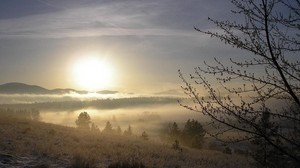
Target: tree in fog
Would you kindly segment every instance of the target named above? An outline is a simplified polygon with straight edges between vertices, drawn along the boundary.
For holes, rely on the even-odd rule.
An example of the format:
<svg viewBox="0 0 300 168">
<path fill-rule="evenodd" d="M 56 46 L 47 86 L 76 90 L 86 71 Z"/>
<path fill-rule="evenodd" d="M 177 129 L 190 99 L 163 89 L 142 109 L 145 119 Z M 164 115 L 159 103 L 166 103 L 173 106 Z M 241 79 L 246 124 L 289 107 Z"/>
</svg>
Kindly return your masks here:
<svg viewBox="0 0 300 168">
<path fill-rule="evenodd" d="M 274 157 L 281 156 L 281 161 L 285 162 L 285 166 L 292 167 L 300 166 L 300 103 L 299 99 L 300 83 L 300 64 L 299 60 L 300 42 L 300 0 L 231 0 L 232 4 L 236 7 L 232 12 L 237 15 L 241 15 L 244 21 L 220 21 L 208 18 L 222 31 L 213 32 L 195 28 L 197 31 L 219 39 L 226 44 L 228 44 L 235 48 L 241 49 L 248 52 L 248 56 L 239 57 L 243 59 L 231 59 L 226 63 L 215 58 L 215 61 L 210 63 L 204 62 L 204 65 L 195 68 L 195 72 L 188 77 L 185 76 L 179 71 L 180 76 L 184 83 L 183 90 L 191 99 L 193 105 L 181 102 L 181 105 L 193 111 L 201 113 L 209 117 L 211 121 L 208 125 L 217 130 L 209 132 L 210 135 L 221 140 L 223 134 L 230 131 L 236 132 L 238 136 L 232 137 L 226 140 L 231 142 L 259 140 L 265 143 L 266 148 L 265 152 L 273 151 L 273 154 L 265 154 L 264 164 L 267 166 L 274 166 L 268 164 Z M 269 117 L 268 126 L 261 123 L 267 115 Z M 275 105 L 283 105 L 277 109 L 271 108 Z"/>
<path fill-rule="evenodd" d="M 120 126 L 117 126 L 116 131 L 117 134 L 120 135 L 122 134 L 122 130 Z"/>
<path fill-rule="evenodd" d="M 83 129 L 90 129 L 90 128 L 89 124 L 91 123 L 91 119 L 88 113 L 86 112 L 81 112 L 78 117 L 76 121 L 75 122 L 78 128 Z"/>
<path fill-rule="evenodd" d="M 125 130 L 123 134 L 126 136 L 131 136 L 133 134 L 132 131 L 131 125 L 129 125 L 127 130 Z"/>
<path fill-rule="evenodd" d="M 175 143 L 175 147 L 178 143 L 179 146 L 179 142 L 184 145 L 187 146 L 194 148 L 198 148 L 198 149 L 202 148 L 203 143 L 204 141 L 205 131 L 201 123 L 193 119 L 188 119 L 190 120 L 187 120 L 182 131 L 181 131 L 176 122 L 171 123 L 173 124 L 168 124 L 167 129 L 164 129 L 163 133 L 165 136 L 167 141 L 170 142 Z"/>
<path fill-rule="evenodd" d="M 102 132 L 105 133 L 113 133 L 113 129 L 111 123 L 108 121 L 107 121 L 105 126 Z"/>
<path fill-rule="evenodd" d="M 100 130 L 96 124 L 94 123 L 92 123 L 91 126 L 91 131 L 94 132 L 100 132 Z"/>
<path fill-rule="evenodd" d="M 173 140 L 178 139 L 181 133 L 181 131 L 180 131 L 177 123 L 175 122 L 172 123 L 174 124 L 170 124 L 169 127 L 169 135 L 172 141 Z"/>
<path fill-rule="evenodd" d="M 281 157 L 280 153 L 276 150 L 263 138 L 259 136 L 254 136 L 253 140 L 250 142 L 255 145 L 254 146 L 253 150 L 251 153 L 252 157 L 258 162 L 257 167 L 285 167 L 283 162 L 282 161 L 283 158 Z M 270 120 L 270 114 L 266 108 L 266 110 L 262 115 L 258 123 L 261 126 L 263 134 L 270 138 L 275 139 L 277 139 L 275 138 L 270 130 L 272 127 Z M 277 128 L 272 128 L 275 129 Z M 273 130 L 276 131 L 278 130 Z"/>
<path fill-rule="evenodd" d="M 181 134 L 181 138 L 185 145 L 195 148 L 202 148 L 202 145 L 204 141 L 205 131 L 202 126 L 199 122 L 195 120 L 190 120 L 189 118 L 185 124 L 184 128 Z"/>
</svg>

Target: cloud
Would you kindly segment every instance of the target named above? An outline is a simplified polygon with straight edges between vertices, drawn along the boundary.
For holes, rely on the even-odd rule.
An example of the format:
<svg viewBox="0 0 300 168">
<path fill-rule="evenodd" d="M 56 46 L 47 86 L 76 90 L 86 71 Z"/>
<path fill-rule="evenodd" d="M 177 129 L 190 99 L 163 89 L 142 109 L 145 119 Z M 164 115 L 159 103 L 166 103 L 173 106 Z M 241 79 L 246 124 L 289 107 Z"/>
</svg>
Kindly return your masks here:
<svg viewBox="0 0 300 168">
<path fill-rule="evenodd" d="M 89 3 L 79 6 L 73 6 L 46 13 L 41 13 L 18 18 L 4 19 L 0 19 L 0 38 L 51 38 L 74 37 L 97 36 L 123 36 L 127 35 L 142 36 L 148 35 L 169 36 L 192 36 L 194 23 L 197 23 L 205 17 L 206 20 L 206 15 L 201 16 L 200 19 L 198 14 L 203 8 L 207 10 L 202 2 L 198 1 L 185 2 L 179 1 L 113 1 L 109 3 L 104 1 Z M 54 5 L 51 3 L 53 7 L 60 4 Z M 40 1 L 45 3 L 48 1 Z"/>
<path fill-rule="evenodd" d="M 171 90 L 167 90 L 155 93 L 155 95 L 166 96 L 171 97 L 175 96 L 174 97 L 184 96 L 184 92 L 182 90 L 174 89 L 169 89 Z"/>
</svg>

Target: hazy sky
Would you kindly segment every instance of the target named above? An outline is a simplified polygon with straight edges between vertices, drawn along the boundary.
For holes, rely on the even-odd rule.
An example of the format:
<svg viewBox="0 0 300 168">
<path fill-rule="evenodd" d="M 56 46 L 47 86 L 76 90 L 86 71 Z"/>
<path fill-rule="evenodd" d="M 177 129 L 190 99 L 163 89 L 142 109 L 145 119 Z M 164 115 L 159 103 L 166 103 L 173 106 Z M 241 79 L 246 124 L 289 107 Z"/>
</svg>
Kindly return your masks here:
<svg viewBox="0 0 300 168">
<path fill-rule="evenodd" d="M 231 3 L 225 0 L 122 0 L 0 0 L 0 84 L 11 82 L 21 82 L 43 86 L 50 89 L 57 88 L 67 88 L 84 89 L 74 82 L 74 74 L 72 77 L 72 67 L 79 61 L 92 56 L 106 61 L 112 70 L 112 79 L 110 84 L 98 89 L 107 89 L 132 92 L 159 92 L 180 89 L 181 82 L 176 71 L 181 68 L 186 73 L 191 72 L 193 68 L 205 60 L 210 60 L 214 57 L 222 58 L 235 57 L 240 56 L 240 51 L 224 45 L 216 40 L 202 34 L 194 30 L 194 26 L 204 29 L 216 29 L 216 27 L 207 21 L 208 17 L 219 19 L 230 18 Z M 96 77 L 101 79 L 101 73 Z"/>
</svg>

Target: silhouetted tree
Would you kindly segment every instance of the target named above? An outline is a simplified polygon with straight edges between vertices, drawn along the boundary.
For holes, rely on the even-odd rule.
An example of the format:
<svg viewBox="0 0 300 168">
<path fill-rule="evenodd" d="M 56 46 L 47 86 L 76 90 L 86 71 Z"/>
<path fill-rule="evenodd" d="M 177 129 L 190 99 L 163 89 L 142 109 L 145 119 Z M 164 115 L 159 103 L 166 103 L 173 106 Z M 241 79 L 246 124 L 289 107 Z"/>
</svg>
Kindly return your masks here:
<svg viewBox="0 0 300 168">
<path fill-rule="evenodd" d="M 111 124 L 108 120 L 106 123 L 106 125 L 102 132 L 105 133 L 113 133 L 113 129 Z"/>
<path fill-rule="evenodd" d="M 119 136 L 120 135 L 122 134 L 122 130 L 120 126 L 117 126 L 116 132 Z"/>
<path fill-rule="evenodd" d="M 100 130 L 96 124 L 94 123 L 92 123 L 91 126 L 91 131 L 96 132 L 100 132 Z"/>
<path fill-rule="evenodd" d="M 189 119 L 186 123 L 182 132 L 181 137 L 182 141 L 187 145 L 194 148 L 201 148 L 203 143 L 205 132 L 205 131 L 202 126 L 199 122 L 195 120 L 191 120 Z"/>
<path fill-rule="evenodd" d="M 181 133 L 179 129 L 178 124 L 175 122 L 172 123 L 174 124 L 170 124 L 169 127 L 169 135 L 172 141 L 173 140 L 178 139 Z"/>
<path fill-rule="evenodd" d="M 132 134 L 132 130 L 131 125 L 129 125 L 127 130 L 125 130 L 123 134 L 126 136 L 131 136 Z"/>
<path fill-rule="evenodd" d="M 230 59 L 230 64 L 226 65 L 221 61 L 215 58 L 215 64 L 204 62 L 204 66 L 195 67 L 195 73 L 190 75 L 190 81 L 179 72 L 180 76 L 184 83 L 183 88 L 186 94 L 190 97 L 194 104 L 190 105 L 183 103 L 181 105 L 196 112 L 199 112 L 210 117 L 211 121 L 209 125 L 218 130 L 217 132 L 209 132 L 210 135 L 221 140 L 223 134 L 229 131 L 234 131 L 242 134 L 238 137 L 233 137 L 229 138 L 229 142 L 247 141 L 254 139 L 262 139 L 266 146 L 272 147 L 278 153 L 285 157 L 282 161 L 286 167 L 295 167 L 300 166 L 300 103 L 299 99 L 300 83 L 300 64 L 299 60 L 300 42 L 299 34 L 300 24 L 300 0 L 232 0 L 233 5 L 237 8 L 231 12 L 235 14 L 241 15 L 245 18 L 244 22 L 240 23 L 236 21 L 218 21 L 209 18 L 216 26 L 222 30 L 217 32 L 205 31 L 195 28 L 198 31 L 219 39 L 225 43 L 237 48 L 247 51 L 250 54 L 241 61 Z M 262 122 L 265 116 L 269 116 L 269 124 L 267 128 Z M 276 109 L 271 107 L 275 105 L 283 105 Z M 266 108 L 271 109 L 266 111 Z"/>
<path fill-rule="evenodd" d="M 285 167 L 285 165 L 283 161 L 284 159 L 280 153 L 263 138 L 259 136 L 254 136 L 254 139 L 251 141 L 253 145 L 254 143 L 254 148 L 252 154 L 253 158 L 257 161 L 257 167 Z M 263 134 L 274 141 L 277 141 L 277 138 L 273 133 L 278 131 L 276 127 L 272 126 L 272 122 L 270 120 L 270 115 L 269 110 L 270 109 L 266 108 L 258 122 L 262 129 Z"/>
<path fill-rule="evenodd" d="M 78 117 L 76 121 L 75 122 L 78 128 L 83 129 L 90 129 L 89 125 L 91 121 L 90 121 L 91 119 L 88 113 L 86 112 L 81 112 Z"/>
</svg>

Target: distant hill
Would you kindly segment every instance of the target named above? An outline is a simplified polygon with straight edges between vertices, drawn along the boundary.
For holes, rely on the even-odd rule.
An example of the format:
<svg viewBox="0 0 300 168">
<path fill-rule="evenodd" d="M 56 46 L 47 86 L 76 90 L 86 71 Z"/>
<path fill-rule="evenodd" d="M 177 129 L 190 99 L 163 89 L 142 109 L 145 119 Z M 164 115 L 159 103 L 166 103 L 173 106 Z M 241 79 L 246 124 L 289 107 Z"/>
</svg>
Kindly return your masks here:
<svg viewBox="0 0 300 168">
<path fill-rule="evenodd" d="M 73 92 L 81 94 L 85 94 L 89 92 L 86 91 L 80 91 L 72 89 L 55 89 L 51 90 L 41 87 L 42 86 L 23 84 L 25 83 L 12 82 L 14 83 L 8 83 L 0 85 L 0 93 L 5 94 L 64 94 Z"/>
<path fill-rule="evenodd" d="M 89 92 L 87 91 L 80 91 L 73 89 L 68 89 L 70 88 L 66 89 L 56 89 L 50 90 L 51 94 L 62 94 L 71 93 L 86 94 Z"/>
<path fill-rule="evenodd" d="M 118 93 L 118 91 L 104 90 L 100 91 L 99 91 L 96 93 L 103 94 L 114 94 Z"/>
<path fill-rule="evenodd" d="M 0 85 L 0 93 L 11 94 L 49 94 L 50 92 L 50 90 L 44 88 L 39 86 L 33 85 L 29 85 L 22 83 L 5 83 L 7 84 Z"/>
</svg>

